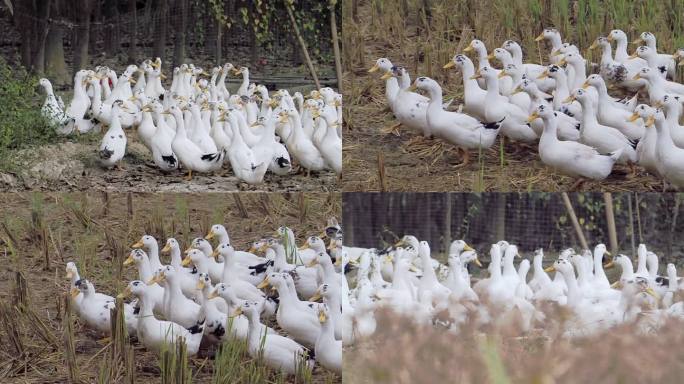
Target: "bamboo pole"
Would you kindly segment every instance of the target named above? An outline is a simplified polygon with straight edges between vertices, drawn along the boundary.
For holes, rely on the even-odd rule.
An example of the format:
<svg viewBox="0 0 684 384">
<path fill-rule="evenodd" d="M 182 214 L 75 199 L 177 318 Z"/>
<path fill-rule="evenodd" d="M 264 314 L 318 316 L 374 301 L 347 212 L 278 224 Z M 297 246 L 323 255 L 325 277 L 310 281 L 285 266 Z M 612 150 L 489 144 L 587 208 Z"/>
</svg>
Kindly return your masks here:
<svg viewBox="0 0 684 384">
<path fill-rule="evenodd" d="M 608 191 L 603 194 L 604 201 L 606 208 L 605 212 L 608 229 L 609 238 L 610 246 L 610 250 L 612 254 L 616 255 L 618 250 L 617 238 L 615 220 L 614 213 L 612 195 Z"/>
<path fill-rule="evenodd" d="M 339 40 L 337 31 L 336 12 L 335 13 L 336 8 L 337 0 L 330 0 L 330 14 L 331 34 L 333 46 L 338 87 L 338 92 L 341 93 L 343 92 L 342 79 L 342 70 L 341 57 L 339 45 Z"/>
<path fill-rule="evenodd" d="M 583 249 L 589 249 L 588 245 L 577 218 L 571 203 L 568 195 L 566 192 L 562 192 L 562 198 L 566 209 L 570 217 L 572 223 L 580 242 Z"/>
<path fill-rule="evenodd" d="M 629 219 L 629 231 L 631 239 L 631 246 L 632 254 L 636 254 L 635 235 L 634 222 L 633 217 L 632 196 L 631 194 L 627 194 L 628 200 L 628 209 Z"/>
<path fill-rule="evenodd" d="M 317 88 L 317 90 L 321 88 L 319 80 L 312 62 L 310 57 L 308 51 L 306 44 L 302 36 L 298 27 L 292 10 L 292 6 L 293 0 L 284 0 L 285 7 L 287 11 L 289 18 L 294 30 L 301 48 L 305 57 L 307 64 Z"/>
<path fill-rule="evenodd" d="M 445 253 L 448 258 L 449 255 L 449 249 L 451 242 L 451 229 L 452 225 L 451 221 L 452 213 L 452 193 L 444 193 L 446 199 L 445 206 L 445 216 L 444 221 L 445 219 L 444 232 L 444 245 Z"/>
</svg>

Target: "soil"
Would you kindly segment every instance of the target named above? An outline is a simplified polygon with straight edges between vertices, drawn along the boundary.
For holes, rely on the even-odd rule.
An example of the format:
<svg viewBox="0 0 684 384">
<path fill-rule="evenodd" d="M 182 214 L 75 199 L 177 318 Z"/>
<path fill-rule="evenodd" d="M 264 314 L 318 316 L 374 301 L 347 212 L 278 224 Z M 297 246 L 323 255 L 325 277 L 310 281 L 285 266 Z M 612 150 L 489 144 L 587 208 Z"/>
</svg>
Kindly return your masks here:
<svg viewBox="0 0 684 384">
<path fill-rule="evenodd" d="M 238 249 L 247 249 L 251 242 L 272 234 L 281 225 L 289 226 L 297 236 L 297 243 L 301 244 L 306 236 L 320 233 L 328 217 L 341 215 L 339 194 L 241 194 L 239 198 L 247 217 L 243 213 L 233 194 L 158 194 L 14 193 L 0 195 L 0 252 L 4 266 L 0 270 L 0 313 L 5 303 L 13 303 L 16 298 L 15 281 L 18 272 L 26 278 L 29 307 L 47 327 L 47 331 L 59 341 L 56 348 L 39 337 L 35 323 L 20 318 L 19 334 L 24 356 L 14 349 L 4 325 L 0 327 L 0 380 L 4 383 L 67 383 L 67 372 L 62 344 L 64 309 L 63 301 L 70 284 L 64 277 L 65 262 L 76 261 L 82 276 L 93 282 L 98 292 L 115 295 L 122 290 L 127 282 L 137 278 L 137 271 L 124 266 L 121 278 L 117 278 L 118 269 L 129 251 L 128 247 L 145 233 L 153 235 L 162 243 L 167 236 L 174 236 L 184 248 L 192 238 L 204 236 L 212 223 L 224 223 L 230 234 L 232 244 Z M 103 346 L 97 342 L 102 336 L 84 327 L 74 316 L 75 351 L 80 379 L 84 382 L 95 382 L 103 359 Z M 159 382 L 159 362 L 154 354 L 146 350 L 140 343 L 134 342 L 137 382 Z M 213 366 L 214 347 L 204 347 L 189 365 L 193 372 L 193 382 L 200 383 L 210 382 Z M 340 378 L 317 366 L 313 373 L 313 383 L 342 382 Z M 44 254 L 43 243 L 31 223 L 43 223 L 49 234 L 47 259 Z M 27 368 L 10 377 L 3 377 L 7 370 L 27 362 Z M 105 238 L 106 230 L 121 250 L 113 253 Z M 132 216 L 127 202 L 130 195 L 132 205 Z M 168 256 L 162 255 L 162 262 L 168 262 Z"/>
</svg>

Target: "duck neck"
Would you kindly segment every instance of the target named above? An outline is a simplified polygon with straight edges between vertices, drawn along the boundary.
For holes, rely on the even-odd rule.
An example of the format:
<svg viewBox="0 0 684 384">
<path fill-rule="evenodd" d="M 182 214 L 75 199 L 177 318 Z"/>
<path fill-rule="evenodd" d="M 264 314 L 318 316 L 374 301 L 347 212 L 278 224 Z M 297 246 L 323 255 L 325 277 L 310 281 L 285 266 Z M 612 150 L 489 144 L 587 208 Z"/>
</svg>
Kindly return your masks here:
<svg viewBox="0 0 684 384">
<path fill-rule="evenodd" d="M 574 78 L 575 84 L 574 88 L 581 88 L 583 84 L 586 79 L 586 69 L 583 63 L 578 62 L 572 64 L 572 67 L 574 71 Z"/>
<path fill-rule="evenodd" d="M 620 38 L 616 39 L 617 42 L 616 47 L 616 55 L 615 53 L 616 60 L 620 61 L 624 60 L 628 57 L 627 48 L 628 43 L 626 39 Z"/>
<path fill-rule="evenodd" d="M 175 268 L 178 269 L 182 267 L 181 262 L 182 264 L 182 261 L 180 249 L 178 246 L 172 246 L 170 252 L 171 261 L 171 265 Z"/>
<path fill-rule="evenodd" d="M 155 268 L 159 268 L 162 266 L 160 261 L 158 245 L 156 241 L 153 242 L 153 243 L 148 246 L 148 255 L 151 267 L 157 269 Z"/>
<path fill-rule="evenodd" d="M 626 258 L 625 262 L 621 263 L 622 271 L 620 280 L 626 280 L 631 279 L 634 277 L 634 273 L 633 266 L 630 260 Z"/>
<path fill-rule="evenodd" d="M 464 87 L 464 98 L 467 99 L 468 95 L 475 91 L 480 90 L 479 86 L 476 79 L 470 79 L 475 73 L 474 67 L 473 63 L 466 59 L 461 67 L 462 74 Z"/>
<path fill-rule="evenodd" d="M 601 64 L 602 66 L 611 64 L 614 62 L 612 54 L 612 49 L 611 44 L 607 43 L 605 44 L 601 44 Z"/>
<path fill-rule="evenodd" d="M 605 254 L 601 251 L 595 251 L 593 256 L 594 272 L 595 278 L 599 278 L 603 280 L 605 279 L 607 282 L 607 276 L 606 278 L 605 272 L 603 268 L 603 254 Z"/>
<path fill-rule="evenodd" d="M 150 296 L 148 292 L 150 288 L 145 288 L 145 292 L 139 296 L 139 305 L 140 311 L 138 317 L 139 322 L 147 321 L 149 319 L 153 318 L 153 313 L 154 303 Z"/>
<path fill-rule="evenodd" d="M 519 46 L 514 44 L 514 47 L 513 47 L 509 50 L 508 51 L 511 55 L 513 61 L 516 66 L 522 66 L 523 64 L 523 57 L 522 50 Z"/>
<path fill-rule="evenodd" d="M 570 307 L 578 304 L 581 298 L 579 289 L 578 288 L 578 283 L 573 268 L 565 273 L 562 274 L 568 288 L 567 303 Z"/>
<path fill-rule="evenodd" d="M 582 106 L 582 129 L 587 129 L 585 128 L 591 125 L 597 125 L 598 123 L 597 119 L 591 100 L 587 99 L 583 99 L 585 100 L 580 102 Z"/>
<path fill-rule="evenodd" d="M 487 57 L 488 55 L 486 47 L 482 47 L 477 49 L 479 67 L 480 69 L 484 67 L 491 67 L 489 60 Z"/>
<path fill-rule="evenodd" d="M 656 279 L 659 267 L 659 261 L 657 256 L 653 256 L 648 258 L 647 263 L 648 261 L 648 267 L 649 277 L 653 282 Z"/>
<path fill-rule="evenodd" d="M 665 124 L 664 120 L 660 118 L 656 118 L 655 124 L 657 132 L 657 146 L 661 152 L 659 153 L 667 153 L 668 150 L 674 150 L 678 148 L 674 143 L 671 136 L 670 131 L 669 125 Z"/>
<path fill-rule="evenodd" d="M 540 140 L 540 145 L 547 143 L 554 143 L 558 141 L 557 132 L 557 120 L 553 117 L 549 117 L 547 118 L 543 118 L 544 124 L 544 128 L 541 135 Z M 542 269 L 542 264 L 541 257 L 539 257 L 539 268 Z M 535 258 L 535 275 L 536 273 L 536 262 L 537 258 Z"/>
</svg>

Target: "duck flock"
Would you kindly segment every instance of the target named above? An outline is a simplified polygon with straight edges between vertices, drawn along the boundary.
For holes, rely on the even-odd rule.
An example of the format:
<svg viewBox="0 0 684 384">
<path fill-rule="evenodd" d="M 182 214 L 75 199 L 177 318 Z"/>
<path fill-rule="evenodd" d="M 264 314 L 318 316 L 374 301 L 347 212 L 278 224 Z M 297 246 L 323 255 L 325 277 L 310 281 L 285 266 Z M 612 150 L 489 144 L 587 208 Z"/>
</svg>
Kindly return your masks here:
<svg viewBox="0 0 684 384">
<path fill-rule="evenodd" d="M 609 259 L 605 244 L 597 244 L 593 251 L 585 250 L 577 253 L 571 248 L 562 251 L 550 267 L 543 269 L 543 249 L 536 250 L 531 260 L 524 258 L 515 266 L 515 259 L 520 256 L 518 247 L 505 241 L 492 244 L 489 253 L 491 260 L 487 268 L 487 276 L 472 282 L 470 270 L 475 266 L 482 268 L 477 252 L 462 240 L 453 241 L 448 252 L 448 264 L 444 265 L 432 258 L 429 244 L 407 234 L 394 246 L 381 250 L 357 248 L 347 248 L 349 263 L 356 272 L 347 274 L 348 286 L 354 286 L 343 301 L 344 324 L 352 324 L 352 331 L 343 333 L 343 345 L 351 345 L 372 335 L 376 329 L 376 312 L 384 308 L 408 318 L 419 324 L 433 325 L 457 334 L 466 329 L 484 330 L 513 328 L 521 334 L 536 330 L 550 337 L 561 335 L 566 338 L 588 337 L 622 324 L 635 324 L 639 332 L 654 332 L 669 319 L 684 319 L 684 297 L 679 287 L 679 278 L 674 264 L 667 264 L 665 277 L 660 275 L 659 257 L 643 244 L 638 245 L 636 272 L 629 256 L 621 254 Z M 620 277 L 610 282 L 604 269 L 620 267 Z"/>
<path fill-rule="evenodd" d="M 137 268 L 139 280 L 130 281 L 119 297 L 135 299 L 125 304 L 124 315 L 127 330 L 146 348 L 158 354 L 181 336 L 190 357 L 196 355 L 203 341 L 203 345 L 246 341 L 250 355 L 273 369 L 292 375 L 303 367 L 313 368 L 315 363 L 330 371 L 341 374 L 342 356 L 340 287 L 342 264 L 341 230 L 335 219 L 330 219 L 324 235 L 331 240 L 328 247 L 319 236 L 310 236 L 302 247 L 296 248 L 294 232 L 286 227 L 279 227 L 274 236 L 257 240 L 249 251 L 236 251 L 223 224 L 213 225 L 205 238 L 194 238 L 183 256 L 179 242 L 173 238 L 167 239 L 161 253 L 170 253 L 170 264 L 162 264 L 157 239 L 146 234 L 136 243 L 124 263 Z M 110 310 L 116 306 L 115 298 L 96 291 L 92 282 L 80 276 L 75 263 L 69 262 L 66 266 L 67 277 L 71 282 L 70 287 L 72 306 L 84 324 L 104 336 L 110 335 Z M 217 247 L 212 247 L 210 239 L 216 239 Z"/>
<path fill-rule="evenodd" d="M 684 128 L 678 123 L 683 114 L 684 85 L 674 81 L 678 61 L 684 58 L 684 47 L 671 54 L 659 53 L 656 48 L 656 36 L 649 32 L 642 33 L 633 54 L 627 54 L 628 38 L 624 31 L 614 29 L 605 37 L 598 37 L 589 49 L 600 49 L 601 55 L 597 74 L 587 74 L 587 62 L 576 45 L 562 41 L 559 31 L 551 28 L 543 31 L 534 41 L 548 41 L 551 45 L 548 66 L 523 62 L 522 46 L 510 39 L 489 54 L 484 42 L 474 39 L 463 52 L 473 52 L 478 62 L 476 66 L 466 54 L 456 54 L 444 68 L 457 68 L 461 71 L 464 90 L 462 109 L 457 112 L 447 111 L 441 86 L 429 77 L 418 77 L 412 85 L 407 69 L 392 64 L 387 58 L 379 58 L 369 72 L 381 71 L 386 84 L 386 99 L 399 124 L 428 136 L 433 136 L 449 142 L 464 152 L 463 166 L 468 164 L 469 150 L 490 148 L 500 134 L 511 140 L 524 143 L 537 143 L 540 161 L 559 172 L 580 179 L 604 180 L 613 170 L 615 164 L 628 164 L 633 175 L 638 164 L 649 173 L 664 179 L 677 189 L 684 189 Z M 610 95 L 609 88 L 635 95 L 619 100 Z M 501 67 L 496 68 L 489 62 L 496 58 Z M 644 104 L 638 104 L 639 93 L 643 94 Z M 427 93 L 427 97 L 415 92 L 418 88 Z M 616 42 L 616 50 L 612 50 L 611 42 Z"/>
<path fill-rule="evenodd" d="M 307 173 L 328 170 L 340 173 L 342 160 L 341 143 L 342 96 L 329 87 L 313 91 L 305 98 L 299 91 L 291 95 L 284 88 L 270 94 L 266 86 L 250 83 L 248 67 L 236 68 L 230 63 L 212 69 L 210 74 L 192 64 L 184 64 L 174 69 L 171 87 L 164 89 L 161 59 L 143 61 L 140 66 L 130 65 L 119 76 L 110 68 L 101 65 L 92 70 L 82 69 L 75 74 L 73 98 L 68 107 L 54 93 L 50 81 L 44 78 L 39 81 L 47 95 L 41 111 L 60 134 L 83 133 L 105 130 L 98 152 L 101 165 L 106 168 L 118 167 L 126 152 L 127 136 L 125 129 L 136 129 L 140 139 L 150 152 L 152 159 L 159 170 L 166 173 L 182 168 L 188 171 L 188 179 L 192 179 L 192 172 L 218 172 L 227 161 L 236 177 L 249 184 L 261 184 L 267 171 L 284 177 L 293 169 L 292 156 Z M 229 74 L 241 75 L 243 80 L 236 93 L 230 94 L 224 81 Z"/>
</svg>

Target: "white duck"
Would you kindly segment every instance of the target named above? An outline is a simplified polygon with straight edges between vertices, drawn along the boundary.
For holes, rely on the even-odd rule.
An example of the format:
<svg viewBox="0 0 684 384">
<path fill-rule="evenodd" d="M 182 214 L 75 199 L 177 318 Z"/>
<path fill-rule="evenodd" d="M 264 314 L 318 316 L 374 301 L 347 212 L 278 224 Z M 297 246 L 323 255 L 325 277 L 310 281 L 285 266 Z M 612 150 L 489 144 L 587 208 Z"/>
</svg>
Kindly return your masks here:
<svg viewBox="0 0 684 384">
<path fill-rule="evenodd" d="M 169 321 L 161 321 L 155 318 L 152 310 L 153 304 L 149 296 L 148 289 L 143 281 L 136 280 L 129 283 L 120 297 L 124 298 L 133 295 L 139 299 L 140 307 L 137 326 L 139 339 L 146 348 L 158 354 L 171 343 L 175 343 L 180 336 L 187 347 L 188 356 L 192 356 L 196 355 L 203 335 L 203 325 L 195 325 L 190 328 L 186 328 L 176 323 Z"/>
<path fill-rule="evenodd" d="M 73 132 L 76 120 L 63 111 L 54 94 L 52 86 L 49 80 L 43 77 L 38 83 L 42 86 L 46 93 L 46 99 L 41 109 L 41 113 L 47 120 L 50 125 L 54 127 L 57 133 L 65 135 Z"/>
<path fill-rule="evenodd" d="M 565 174 L 576 177 L 583 177 L 600 180 L 606 178 L 611 172 L 614 164 L 622 153 L 622 148 L 609 155 L 602 155 L 594 148 L 575 141 L 559 141 L 557 134 L 557 113 L 547 106 L 539 105 L 536 111 L 531 114 L 528 121 L 533 121 L 540 117 L 544 123 L 544 129 L 539 144 L 539 154 L 543 163 Z"/>
<path fill-rule="evenodd" d="M 111 124 L 103 137 L 99 147 L 98 155 L 101 163 L 105 168 L 113 168 L 118 162 L 122 160 L 125 154 L 126 150 L 127 139 L 120 122 L 119 117 L 119 111 L 122 107 L 124 103 L 120 100 L 116 100 L 112 105 L 112 113 Z"/>
<path fill-rule="evenodd" d="M 638 45 L 642 43 L 646 43 L 646 46 L 650 48 L 656 55 L 657 60 L 655 62 L 656 68 L 665 67 L 665 72 L 669 78 L 674 78 L 676 70 L 676 64 L 675 60 L 674 55 L 657 53 L 657 47 L 656 38 L 654 34 L 650 32 L 646 31 L 641 33 L 639 38 L 634 41 L 633 40 L 633 44 Z"/>
</svg>

